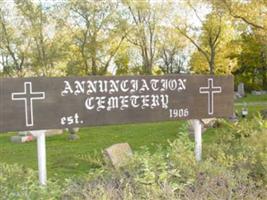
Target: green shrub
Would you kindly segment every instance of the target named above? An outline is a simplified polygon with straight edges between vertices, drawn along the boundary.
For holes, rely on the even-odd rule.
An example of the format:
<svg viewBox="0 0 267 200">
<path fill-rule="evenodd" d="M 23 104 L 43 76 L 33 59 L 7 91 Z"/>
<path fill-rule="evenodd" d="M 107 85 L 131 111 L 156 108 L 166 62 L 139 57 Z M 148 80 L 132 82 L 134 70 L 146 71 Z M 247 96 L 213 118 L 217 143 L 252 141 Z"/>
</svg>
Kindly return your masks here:
<svg viewBox="0 0 267 200">
<path fill-rule="evenodd" d="M 102 167 L 91 172 L 88 177 L 83 180 L 78 180 L 71 183 L 67 190 L 63 195 L 64 199 L 171 199 L 267 199 L 266 184 L 266 157 L 267 138 L 266 131 L 263 126 L 263 121 L 259 116 L 251 120 L 246 120 L 233 124 L 223 121 L 222 126 L 218 131 L 221 131 L 221 137 L 204 148 L 205 159 L 198 163 L 194 159 L 194 144 L 188 136 L 187 129 L 185 126 L 180 129 L 176 140 L 169 143 L 167 148 L 160 147 L 152 154 L 146 148 L 136 153 L 127 166 L 119 169 L 114 169 Z"/>
<path fill-rule="evenodd" d="M 39 185 L 37 177 L 38 177 L 37 172 L 18 165 L 12 165 L 0 163 L 0 199 L 6 200 L 19 199 L 42 199 L 46 200 L 53 199 L 59 199 L 61 192 L 61 186 L 57 182 L 53 182 L 49 181 L 47 187 L 43 187 Z"/>
<path fill-rule="evenodd" d="M 216 130 L 220 136 L 215 138 L 211 143 L 205 144 L 203 152 L 204 157 L 201 162 L 196 162 L 194 155 L 194 143 L 188 135 L 186 126 L 182 126 L 178 132 L 177 139 L 169 143 L 167 147 L 158 146 L 155 152 L 151 153 L 146 147 L 135 153 L 126 166 L 116 169 L 103 165 L 103 161 L 96 156 L 76 155 L 81 159 L 90 163 L 93 161 L 97 167 L 90 170 L 88 176 L 62 183 L 54 180 L 49 181 L 47 187 L 40 187 L 37 178 L 37 172 L 15 165 L 0 164 L 0 199 L 54 199 L 71 200 L 90 199 L 94 200 L 99 199 L 111 199 L 117 200 L 124 199 L 128 200 L 143 199 L 218 199 L 267 199 L 267 130 L 262 119 L 259 115 L 250 120 L 245 119 L 236 123 L 230 123 L 223 120 L 220 127 Z"/>
</svg>

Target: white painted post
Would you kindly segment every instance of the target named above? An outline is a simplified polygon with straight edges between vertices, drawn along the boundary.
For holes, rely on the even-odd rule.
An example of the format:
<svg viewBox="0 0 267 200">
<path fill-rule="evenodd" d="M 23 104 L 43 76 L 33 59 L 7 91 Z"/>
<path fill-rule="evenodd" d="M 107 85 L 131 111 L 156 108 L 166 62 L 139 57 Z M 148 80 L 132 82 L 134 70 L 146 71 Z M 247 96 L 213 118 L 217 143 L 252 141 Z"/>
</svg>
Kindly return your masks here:
<svg viewBox="0 0 267 200">
<path fill-rule="evenodd" d="M 39 183 L 42 185 L 46 185 L 47 179 L 46 159 L 46 152 L 45 135 L 45 131 L 43 130 L 39 130 L 41 131 L 34 131 L 34 134 L 37 138 L 37 145 L 38 163 L 39 179 Z"/>
<path fill-rule="evenodd" d="M 196 120 L 193 120 L 194 133 L 195 139 L 195 157 L 197 161 L 201 161 L 202 151 L 202 137 L 201 124 L 200 120 L 194 119 Z"/>
</svg>

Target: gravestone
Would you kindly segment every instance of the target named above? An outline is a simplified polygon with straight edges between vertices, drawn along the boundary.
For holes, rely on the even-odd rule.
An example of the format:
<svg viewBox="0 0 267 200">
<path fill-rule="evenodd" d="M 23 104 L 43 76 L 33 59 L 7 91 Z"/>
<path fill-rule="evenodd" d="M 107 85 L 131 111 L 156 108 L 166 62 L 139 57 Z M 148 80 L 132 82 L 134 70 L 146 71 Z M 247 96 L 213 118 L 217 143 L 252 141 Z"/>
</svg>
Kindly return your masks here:
<svg viewBox="0 0 267 200">
<path fill-rule="evenodd" d="M 111 164 L 114 168 L 118 168 L 124 166 L 131 157 L 132 157 L 133 153 L 131 148 L 129 144 L 127 143 L 118 143 L 120 144 L 115 144 L 109 147 L 104 150 L 104 156 L 107 163 L 107 164 L 111 163 Z"/>
<path fill-rule="evenodd" d="M 201 119 L 201 121 L 203 124 L 204 128 L 214 128 L 216 126 L 217 120 L 216 118 L 208 118 L 206 119 Z"/>
<path fill-rule="evenodd" d="M 258 96 L 267 94 L 267 91 L 262 90 L 256 91 L 258 90 L 254 90 L 250 93 L 253 95 Z"/>
<path fill-rule="evenodd" d="M 45 135 L 49 137 L 52 136 L 59 135 L 63 134 L 63 129 L 49 129 L 51 130 L 47 130 L 45 131 Z"/>
<path fill-rule="evenodd" d="M 34 134 L 34 131 L 19 131 L 17 136 L 11 136 L 10 140 L 12 141 L 10 142 L 17 143 L 22 143 L 29 142 L 35 140 L 37 136 L 35 132 Z M 49 137 L 50 136 L 58 135 L 63 134 L 63 130 L 61 129 L 50 129 L 45 131 L 45 135 Z"/>
<path fill-rule="evenodd" d="M 235 92 L 234 95 L 234 100 L 237 100 L 238 99 L 243 97 L 237 92 Z"/>
<path fill-rule="evenodd" d="M 244 82 L 243 84 L 242 82 L 238 84 L 238 94 L 242 97 L 246 96 L 245 95 Z"/>
<path fill-rule="evenodd" d="M 35 138 L 31 133 L 24 131 L 26 132 L 18 132 L 20 133 L 16 136 L 11 136 L 10 140 L 11 140 L 12 143 L 24 143 L 29 142 L 34 140 Z"/>
<path fill-rule="evenodd" d="M 244 102 L 241 110 L 241 114 L 242 118 L 243 118 L 247 117 L 248 113 L 248 106 L 246 102 L 245 103 Z"/>
<path fill-rule="evenodd" d="M 61 129 L 51 129 L 49 130 L 45 130 L 45 135 L 49 137 L 52 136 L 59 135 L 63 134 L 63 130 Z M 39 134 L 34 131 L 27 131 L 30 133 L 36 138 L 38 135 Z"/>
<path fill-rule="evenodd" d="M 68 138 L 70 140 L 76 140 L 81 138 L 77 135 L 77 134 L 79 130 L 79 128 L 78 127 L 74 127 L 72 128 L 68 128 L 69 135 Z"/>
</svg>

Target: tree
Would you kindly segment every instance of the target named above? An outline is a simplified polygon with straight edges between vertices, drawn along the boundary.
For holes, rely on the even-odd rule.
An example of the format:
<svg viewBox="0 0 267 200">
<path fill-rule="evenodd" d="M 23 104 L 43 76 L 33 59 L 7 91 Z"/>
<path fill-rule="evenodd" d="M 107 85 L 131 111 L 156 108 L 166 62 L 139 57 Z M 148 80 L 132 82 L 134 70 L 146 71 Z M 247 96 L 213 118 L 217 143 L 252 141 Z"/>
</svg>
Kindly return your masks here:
<svg viewBox="0 0 267 200">
<path fill-rule="evenodd" d="M 180 73 L 182 71 L 186 71 L 185 66 L 186 58 L 182 50 L 186 47 L 187 43 L 181 36 L 180 34 L 177 34 L 177 31 L 171 27 L 162 26 L 160 30 L 159 38 L 158 53 L 157 59 L 160 67 L 164 74 Z"/>
<path fill-rule="evenodd" d="M 222 14 L 214 10 L 209 14 L 207 16 L 205 20 L 202 20 L 197 11 L 190 2 L 191 1 L 188 1 L 189 5 L 193 10 L 198 19 L 202 24 L 201 31 L 202 32 L 201 37 L 199 42 L 194 36 L 190 35 L 190 31 L 191 33 L 193 28 L 188 25 L 182 27 L 178 25 L 176 26 L 177 30 L 193 44 L 205 59 L 207 61 L 209 68 L 209 72 L 210 74 L 214 74 L 215 70 L 215 59 L 217 51 L 218 44 L 219 44 L 221 39 L 223 22 L 222 18 L 223 18 Z"/>
<path fill-rule="evenodd" d="M 31 68 L 35 75 L 42 76 L 51 76 L 56 73 L 54 73 L 56 63 L 62 58 L 62 49 L 59 42 L 61 37 L 58 37 L 59 30 L 56 24 L 53 24 L 53 20 L 49 12 L 49 8 L 47 5 L 43 6 L 42 1 L 36 3 L 30 0 L 15 0 L 16 7 L 18 11 L 19 17 L 21 17 L 24 22 L 25 27 L 23 27 L 25 33 L 24 37 L 26 37 L 30 42 L 30 55 L 28 55 L 30 62 Z"/>
<path fill-rule="evenodd" d="M 267 89 L 267 42 L 266 37 L 261 38 L 261 35 L 260 35 L 253 33 L 244 33 L 242 36 L 241 45 L 242 43 L 242 49 L 241 53 L 237 56 L 240 67 L 240 68 L 235 71 L 234 74 L 236 75 L 237 79 L 241 81 L 246 83 L 247 86 L 251 89 Z"/>
<path fill-rule="evenodd" d="M 25 33 L 23 30 L 23 25 L 22 21 L 18 20 L 14 20 L 12 24 L 9 18 L 10 17 L 8 13 L 9 11 L 8 5 L 3 2 L 0 2 L 0 57 L 1 55 L 0 64 L 3 69 L 3 75 L 8 76 L 14 76 L 21 77 L 25 76 L 25 70 L 27 66 L 26 59 L 28 52 L 30 41 L 26 38 L 24 38 Z"/>
<path fill-rule="evenodd" d="M 205 21 L 204 26 L 213 27 L 220 26 L 220 35 L 217 41 L 214 46 L 210 44 L 211 39 L 213 34 L 210 34 L 210 32 L 204 31 L 200 34 L 199 39 L 199 43 L 202 47 L 207 53 L 211 58 L 213 55 L 214 74 L 231 74 L 237 67 L 237 58 L 234 56 L 241 52 L 239 44 L 237 40 L 239 37 L 231 23 L 224 15 L 221 19 L 216 26 L 216 21 L 210 21 L 209 17 L 213 18 L 212 13 L 208 15 Z M 209 60 L 202 55 L 201 51 L 195 51 L 191 57 L 190 64 L 194 72 L 201 73 L 206 73 L 210 72 L 210 68 L 207 66 L 210 66 Z"/>
<path fill-rule="evenodd" d="M 117 68 L 113 70 L 116 70 L 116 75 L 123 75 L 131 73 L 130 68 L 130 54 L 129 50 L 130 48 L 128 43 L 124 43 L 120 48 L 114 58 L 114 62 L 116 67 Z"/>
<path fill-rule="evenodd" d="M 153 4 L 149 1 L 132 1 L 124 0 L 124 4 L 128 9 L 131 20 L 129 20 L 130 31 L 131 30 L 129 35 L 127 35 L 127 40 L 137 48 L 140 54 L 142 61 L 142 67 L 141 74 L 152 74 L 152 70 L 155 60 L 156 53 L 157 47 L 157 41 L 158 37 L 157 32 L 157 26 L 163 14 L 164 14 L 162 5 L 157 2 Z"/>
<path fill-rule="evenodd" d="M 113 59 L 124 40 L 127 33 L 125 29 L 125 22 L 121 19 L 117 10 L 118 8 L 118 3 L 101 1 L 97 2 L 71 0 L 65 5 L 69 10 L 69 19 L 70 23 L 67 25 L 71 31 L 72 40 L 72 50 L 75 50 L 74 55 L 76 55 L 77 61 L 76 63 L 70 63 L 72 67 L 76 65 L 81 65 L 84 75 L 102 75 L 106 73 Z"/>
<path fill-rule="evenodd" d="M 267 14 L 266 10 L 267 6 L 267 1 L 265 0 L 256 0 L 244 1 L 224 0 L 213 0 L 212 2 L 215 6 L 220 7 L 220 8 L 225 10 L 229 15 L 235 19 L 243 22 L 249 26 L 253 28 L 259 29 L 267 31 Z"/>
</svg>

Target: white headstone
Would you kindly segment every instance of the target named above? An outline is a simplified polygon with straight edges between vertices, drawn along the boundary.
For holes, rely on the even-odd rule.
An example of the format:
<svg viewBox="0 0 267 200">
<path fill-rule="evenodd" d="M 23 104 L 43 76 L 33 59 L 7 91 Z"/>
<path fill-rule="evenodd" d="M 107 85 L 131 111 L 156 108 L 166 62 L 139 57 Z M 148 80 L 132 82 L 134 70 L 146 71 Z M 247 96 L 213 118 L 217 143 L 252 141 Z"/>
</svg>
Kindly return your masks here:
<svg viewBox="0 0 267 200">
<path fill-rule="evenodd" d="M 242 97 L 244 97 L 245 96 L 244 83 L 240 82 L 242 83 L 239 83 L 238 88 L 238 94 Z"/>
</svg>

